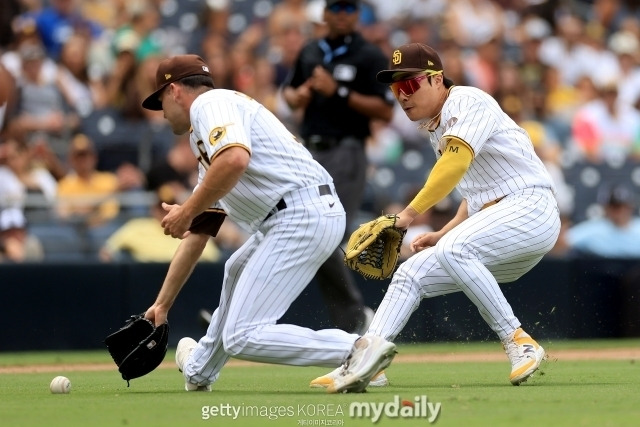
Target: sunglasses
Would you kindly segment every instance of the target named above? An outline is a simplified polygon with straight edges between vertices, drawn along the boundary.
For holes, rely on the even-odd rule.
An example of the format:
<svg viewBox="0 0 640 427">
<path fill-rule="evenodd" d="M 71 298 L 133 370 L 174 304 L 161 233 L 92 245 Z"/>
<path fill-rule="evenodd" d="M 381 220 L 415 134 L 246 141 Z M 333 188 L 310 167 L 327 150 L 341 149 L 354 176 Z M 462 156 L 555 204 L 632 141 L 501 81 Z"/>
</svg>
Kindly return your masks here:
<svg viewBox="0 0 640 427">
<path fill-rule="evenodd" d="M 390 84 L 390 88 L 395 96 L 398 97 L 401 92 L 406 96 L 411 96 L 421 88 L 420 82 L 428 77 L 442 73 L 442 71 L 431 71 L 427 70 L 424 74 L 419 75 L 412 78 L 401 80 L 396 81 Z"/>
<path fill-rule="evenodd" d="M 333 13 L 336 14 L 342 11 L 346 12 L 347 14 L 351 14 L 356 12 L 357 8 L 355 5 L 346 3 L 337 3 L 328 7 L 328 10 Z"/>
</svg>

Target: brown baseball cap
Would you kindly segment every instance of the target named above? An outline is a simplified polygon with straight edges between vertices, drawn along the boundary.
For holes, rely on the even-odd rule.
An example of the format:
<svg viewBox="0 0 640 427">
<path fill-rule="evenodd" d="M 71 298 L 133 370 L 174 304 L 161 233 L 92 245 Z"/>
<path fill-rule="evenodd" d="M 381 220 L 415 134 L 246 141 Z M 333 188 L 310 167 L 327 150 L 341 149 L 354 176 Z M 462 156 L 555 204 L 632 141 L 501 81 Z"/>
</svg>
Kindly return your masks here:
<svg viewBox="0 0 640 427">
<path fill-rule="evenodd" d="M 212 77 L 210 73 L 209 68 L 200 56 L 192 54 L 185 54 L 176 56 L 163 60 L 158 66 L 156 74 L 156 90 L 143 101 L 142 107 L 151 110 L 162 110 L 162 105 L 159 99 L 160 92 L 168 85 L 186 77 L 200 75 Z"/>
<path fill-rule="evenodd" d="M 424 44 L 418 43 L 411 43 L 400 46 L 393 51 L 391 59 L 391 69 L 379 71 L 376 77 L 378 82 L 388 84 L 393 82 L 395 73 L 410 72 L 419 72 L 427 70 L 432 71 L 443 71 L 442 63 L 438 54 L 434 49 Z"/>
</svg>

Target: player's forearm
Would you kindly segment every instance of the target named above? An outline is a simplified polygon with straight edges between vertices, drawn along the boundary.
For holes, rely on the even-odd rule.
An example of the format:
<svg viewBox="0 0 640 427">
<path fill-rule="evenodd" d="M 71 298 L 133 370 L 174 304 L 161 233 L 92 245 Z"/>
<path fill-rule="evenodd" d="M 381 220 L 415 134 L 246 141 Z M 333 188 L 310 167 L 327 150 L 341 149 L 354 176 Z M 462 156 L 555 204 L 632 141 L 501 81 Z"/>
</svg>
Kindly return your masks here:
<svg viewBox="0 0 640 427">
<path fill-rule="evenodd" d="M 194 192 L 183 205 L 183 208 L 188 215 L 193 218 L 211 206 L 235 187 L 240 178 L 244 173 L 248 165 L 250 157 L 248 152 L 244 148 L 236 147 L 232 147 L 223 151 L 213 159 L 202 181 Z"/>
<path fill-rule="evenodd" d="M 458 225 L 468 218 L 468 211 L 467 202 L 464 198 L 459 206 L 458 210 L 453 218 L 446 224 L 442 228 L 440 231 L 444 234 Z"/>
<path fill-rule="evenodd" d="M 209 236 L 202 234 L 191 234 L 182 240 L 171 262 L 166 276 L 160 291 L 156 299 L 155 304 L 164 308 L 167 310 L 171 308 L 177 296 L 191 274 L 207 243 Z"/>
</svg>

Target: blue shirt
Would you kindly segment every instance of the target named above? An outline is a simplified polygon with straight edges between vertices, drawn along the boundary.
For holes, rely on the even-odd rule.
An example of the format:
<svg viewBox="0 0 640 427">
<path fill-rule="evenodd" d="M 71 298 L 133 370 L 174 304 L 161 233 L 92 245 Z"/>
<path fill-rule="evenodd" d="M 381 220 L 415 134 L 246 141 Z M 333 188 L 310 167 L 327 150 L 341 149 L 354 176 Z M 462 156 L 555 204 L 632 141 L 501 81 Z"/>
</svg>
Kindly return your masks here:
<svg viewBox="0 0 640 427">
<path fill-rule="evenodd" d="M 640 258 L 640 218 L 634 217 L 630 223 L 624 228 L 619 228 L 606 218 L 595 219 L 586 221 L 578 224 L 570 228 L 567 232 L 567 242 L 572 249 L 608 258 Z"/>
<path fill-rule="evenodd" d="M 38 31 L 40 36 L 49 56 L 57 60 L 60 54 L 62 47 L 73 33 L 85 33 L 94 38 L 98 37 L 102 32 L 102 27 L 96 23 L 87 19 L 79 13 L 73 13 L 69 15 L 64 15 L 52 7 L 44 9 L 40 12 L 33 15 L 35 19 Z"/>
</svg>

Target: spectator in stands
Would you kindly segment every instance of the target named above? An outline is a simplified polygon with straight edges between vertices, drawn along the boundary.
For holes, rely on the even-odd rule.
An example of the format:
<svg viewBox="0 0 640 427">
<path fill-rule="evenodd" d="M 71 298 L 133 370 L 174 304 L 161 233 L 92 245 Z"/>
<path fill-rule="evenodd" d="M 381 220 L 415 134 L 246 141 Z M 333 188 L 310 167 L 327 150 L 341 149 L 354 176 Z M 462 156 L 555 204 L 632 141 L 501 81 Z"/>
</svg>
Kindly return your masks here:
<svg viewBox="0 0 640 427">
<path fill-rule="evenodd" d="M 12 102 L 15 102 L 15 83 L 13 77 L 0 62 L 0 136 L 3 135 L 7 116 Z"/>
<path fill-rule="evenodd" d="M 39 134 L 29 143 L 29 150 L 31 154 L 33 166 L 45 168 L 57 182 L 58 181 L 67 174 L 67 168 L 65 162 L 54 152 L 50 146 L 46 136 Z"/>
<path fill-rule="evenodd" d="M 307 27 L 309 24 L 306 5 L 306 0 L 283 0 L 274 6 L 272 13 L 268 16 L 268 25 L 267 29 L 269 37 L 277 36 L 283 29 L 292 26 L 296 26 L 299 30 L 304 31 L 308 29 Z"/>
<path fill-rule="evenodd" d="M 275 74 L 273 82 L 276 86 L 280 86 L 285 80 L 294 63 L 301 48 L 308 40 L 312 32 L 312 23 L 309 18 L 306 1 L 296 0 L 285 0 L 276 6 L 273 13 L 269 17 L 267 30 L 268 42 L 268 56 L 274 62 Z M 324 7 L 324 1 L 321 9 Z"/>
<path fill-rule="evenodd" d="M 202 56 L 208 65 L 217 88 L 232 89 L 231 65 L 228 60 L 228 52 L 230 48 L 228 42 L 227 38 L 220 34 L 215 32 L 209 32 L 204 37 L 201 44 Z"/>
<path fill-rule="evenodd" d="M 633 106 L 640 98 L 640 43 L 637 35 L 629 31 L 619 31 L 612 35 L 608 42 L 609 49 L 617 55 L 620 69 L 620 79 L 618 83 L 618 101 L 623 105 Z"/>
<path fill-rule="evenodd" d="M 95 78 L 90 74 L 89 65 L 89 51 L 90 47 L 89 42 L 86 37 L 79 35 L 72 35 L 63 45 L 60 57 L 58 74 L 57 78 L 60 89 L 65 98 L 66 102 L 82 117 L 86 117 L 95 109 L 102 108 L 106 103 L 106 97 L 105 88 L 101 79 Z"/>
<path fill-rule="evenodd" d="M 11 122 L 11 132 L 28 143 L 37 138 L 45 137 L 52 148 L 58 155 L 63 156 L 66 149 L 66 136 L 79 126 L 79 116 L 68 109 L 60 88 L 56 82 L 41 79 L 45 56 L 43 48 L 38 44 L 29 42 L 21 45 L 19 51 L 22 62 L 22 72 L 18 80 L 19 94 L 15 118 Z"/>
<path fill-rule="evenodd" d="M 8 169 L 19 182 L 15 184 L 17 189 L 21 187 L 19 191 L 24 192 L 24 197 L 32 195 L 40 198 L 33 206 L 24 206 L 24 209 L 30 212 L 34 211 L 49 211 L 53 206 L 56 200 L 57 186 L 56 180 L 48 170 L 42 165 L 35 162 L 31 151 L 27 145 L 14 139 L 10 139 L 1 144 L 0 148 L 1 152 L 0 157 L 4 159 L 4 163 Z"/>
<path fill-rule="evenodd" d="M 90 20 L 83 16 L 77 0 L 50 0 L 49 5 L 33 15 L 37 25 L 38 32 L 49 56 L 57 60 L 59 56 L 63 46 L 69 37 L 74 34 L 80 34 L 90 38 L 96 38 L 101 35 L 103 30 L 97 23 Z"/>
<path fill-rule="evenodd" d="M 130 0 L 126 2 L 126 8 L 129 18 L 129 22 L 116 30 L 113 40 L 115 53 L 121 51 L 124 44 L 132 43 L 134 45 L 133 50 L 136 61 L 140 62 L 151 56 L 161 55 L 163 53 L 161 47 L 152 35 L 152 31 L 156 29 L 160 22 L 160 16 L 156 5 L 150 0 Z"/>
<path fill-rule="evenodd" d="M 571 254 L 578 256 L 583 255 L 610 258 L 640 258 L 640 219 L 635 212 L 635 205 L 636 199 L 632 189 L 624 184 L 617 184 L 610 186 L 603 186 L 599 194 L 599 202 L 604 210 L 604 217 L 591 219 L 572 226 L 567 232 L 566 238 Z"/>
<path fill-rule="evenodd" d="M 599 95 L 597 99 L 586 104 L 576 112 L 572 124 L 572 134 L 573 148 L 579 152 L 587 161 L 598 163 L 605 161 L 612 161 L 621 162 L 629 156 L 640 157 L 640 112 L 628 106 L 620 105 L 618 101 L 618 86 L 617 79 L 613 76 L 604 77 L 596 83 Z"/>
<path fill-rule="evenodd" d="M 542 83 L 547 66 L 542 63 L 539 56 L 539 49 L 543 40 L 551 35 L 551 28 L 549 24 L 541 18 L 534 15 L 531 15 L 524 18 L 518 28 L 520 29 L 518 44 L 520 50 L 519 67 L 522 79 L 525 84 L 532 88 L 538 88 Z"/>
<path fill-rule="evenodd" d="M 555 24 L 556 33 L 542 41 L 538 52 L 541 61 L 548 66 L 558 69 L 560 73 L 560 80 L 562 84 L 575 85 L 580 78 L 594 69 L 593 64 L 589 62 L 591 55 L 591 49 L 585 45 L 583 41 L 585 34 L 585 23 L 580 17 L 570 14 L 565 14 L 560 16 Z"/>
<path fill-rule="evenodd" d="M 119 212 L 120 207 L 116 196 L 119 189 L 118 177 L 113 173 L 97 171 L 96 168 L 98 157 L 92 142 L 85 134 L 78 134 L 73 137 L 70 143 L 68 154 L 68 160 L 71 170 L 68 174 L 59 181 L 58 188 L 58 215 L 64 219 L 80 221 L 85 223 L 90 227 L 102 226 L 115 219 Z"/>
<path fill-rule="evenodd" d="M 131 219 L 121 226 L 108 239 L 100 251 L 100 260 L 107 262 L 125 260 L 132 260 L 138 262 L 170 262 L 181 241 L 164 234 L 161 222 L 167 212 L 162 208 L 162 203 L 176 204 L 177 200 L 172 187 L 166 185 L 159 188 L 149 209 L 149 216 Z M 201 261 L 215 262 L 220 260 L 220 252 L 211 238 L 201 257 Z"/>
<path fill-rule="evenodd" d="M 307 37 L 310 38 L 321 38 L 326 36 L 327 27 L 323 17 L 323 12 L 325 4 L 325 0 L 309 0 L 307 4 L 305 12 L 307 21 L 308 21 L 310 27 L 310 31 Z"/>
<path fill-rule="evenodd" d="M 486 0 L 450 0 L 445 15 L 445 25 L 453 40 L 457 45 L 463 48 L 471 48 L 476 47 L 480 44 L 479 41 L 483 44 L 493 39 L 497 40 L 501 40 L 504 32 L 504 25 L 505 21 L 503 9 L 494 1 Z"/>
<path fill-rule="evenodd" d="M 14 37 L 11 44 L 2 53 L 0 60 L 5 68 L 10 73 L 17 84 L 22 79 L 23 71 L 22 58 L 20 52 L 21 45 L 38 45 L 42 47 L 42 42 L 37 30 L 35 19 L 31 16 L 27 15 L 23 15 L 16 18 L 12 25 Z M 38 79 L 41 84 L 47 84 L 55 82 L 57 75 L 58 66 L 54 60 L 45 56 L 42 60 L 42 65 Z"/>
<path fill-rule="evenodd" d="M 43 259 L 44 254 L 42 246 L 37 238 L 29 233 L 26 226 L 26 220 L 22 211 L 18 208 L 10 208 L 4 209 L 0 208 L 0 263 L 12 262 L 16 263 L 32 261 L 39 261 Z"/>
<path fill-rule="evenodd" d="M 26 190 L 24 185 L 15 173 L 10 164 L 13 164 L 17 153 L 12 152 L 11 143 L 3 142 L 0 146 L 0 209 L 18 208 L 21 212 L 24 208 L 26 197 Z"/>
<path fill-rule="evenodd" d="M 134 88 L 137 63 L 135 52 L 139 45 L 139 39 L 133 34 L 128 34 L 127 37 L 121 37 L 118 43 L 115 47 L 116 52 L 114 62 L 112 67 L 106 78 L 106 104 L 120 111 L 124 110 L 127 105 L 133 104 L 133 101 L 128 101 L 128 96 Z"/>
<path fill-rule="evenodd" d="M 24 185 L 13 170 L 19 160 L 19 154 L 14 151 L 13 143 L 0 143 L 0 261 L 19 262 L 27 260 L 40 259 L 42 255 L 42 251 L 36 239 L 27 234 L 24 207 L 27 193 Z"/>
</svg>

